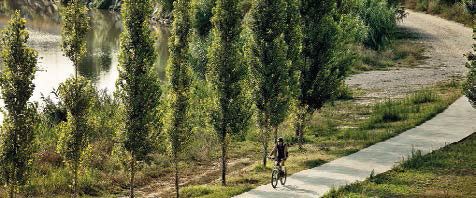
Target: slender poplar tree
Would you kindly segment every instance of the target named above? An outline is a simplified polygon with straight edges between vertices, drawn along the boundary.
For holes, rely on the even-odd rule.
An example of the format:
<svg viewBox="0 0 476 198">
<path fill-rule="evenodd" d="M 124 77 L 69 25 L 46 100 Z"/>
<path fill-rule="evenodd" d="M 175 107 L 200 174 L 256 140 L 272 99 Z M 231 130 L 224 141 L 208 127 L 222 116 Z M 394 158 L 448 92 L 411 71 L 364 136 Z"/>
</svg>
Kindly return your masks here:
<svg viewBox="0 0 476 198">
<path fill-rule="evenodd" d="M 226 185 L 227 157 L 229 134 L 237 134 L 247 128 L 251 114 L 249 113 L 250 105 L 245 95 L 244 84 L 247 74 L 247 70 L 245 65 L 241 60 L 240 44 L 239 40 L 241 29 L 241 15 L 238 6 L 239 1 L 233 0 L 217 0 L 213 9 L 212 26 L 212 43 L 209 49 L 208 58 L 207 79 L 212 85 L 217 94 L 217 109 L 213 114 L 213 123 L 221 144 L 221 175 L 222 185 Z"/>
<path fill-rule="evenodd" d="M 277 137 L 277 127 L 283 122 L 287 115 L 292 97 L 292 76 L 289 75 L 293 73 L 290 67 L 290 61 L 288 61 L 288 47 L 285 41 L 284 31 L 286 27 L 286 2 L 283 0 L 276 0 L 272 1 L 266 0 L 254 0 L 249 14 L 251 18 L 247 25 L 251 34 L 247 40 L 245 46 L 245 56 L 250 67 L 254 89 L 254 98 L 258 112 L 258 120 L 261 130 L 261 142 L 263 146 L 263 166 L 266 166 L 268 151 L 268 145 L 272 131 L 274 131 L 275 142 Z"/>
<path fill-rule="evenodd" d="M 118 92 L 125 109 L 124 146 L 130 155 L 129 159 L 130 169 L 130 197 L 134 197 L 134 179 L 137 161 L 143 161 L 153 148 L 152 136 L 153 123 L 156 119 L 155 111 L 158 106 L 160 101 L 161 91 L 158 78 L 156 74 L 153 70 L 153 66 L 156 56 L 154 45 L 154 39 L 150 30 L 149 23 L 152 12 L 152 8 L 150 0 L 124 0 L 121 8 L 123 25 L 124 29 L 121 35 L 119 60 L 120 76 L 118 83 L 119 88 Z"/>
<path fill-rule="evenodd" d="M 288 46 L 287 54 L 287 58 L 290 62 L 290 72 L 289 76 L 291 81 L 290 81 L 292 97 L 296 99 L 299 94 L 299 80 L 300 70 L 303 64 L 302 47 L 303 38 L 302 25 L 302 21 L 300 11 L 300 4 L 301 0 L 286 0 L 286 19 L 284 33 L 284 37 L 285 41 Z"/>
<path fill-rule="evenodd" d="M 336 0 L 325 0 L 321 1 L 307 0 L 302 0 L 301 13 L 303 24 L 303 64 L 300 70 L 300 93 L 298 97 L 298 114 L 296 124 L 296 134 L 299 140 L 299 147 L 302 148 L 303 139 L 305 126 L 309 118 L 315 111 L 319 109 L 328 101 L 334 98 L 350 67 L 352 61 L 342 56 L 346 56 L 347 47 L 347 43 L 353 40 L 352 38 L 357 36 L 345 33 L 339 22 L 340 18 L 336 16 Z"/>
<path fill-rule="evenodd" d="M 7 27 L 2 32 L 1 39 L 2 49 L 0 53 L 3 65 L 0 77 L 0 87 L 6 110 L 3 120 L 3 124 L 0 131 L 0 167 L 3 181 L 9 188 L 9 197 L 13 198 L 19 187 L 28 181 L 28 172 L 33 151 L 34 127 L 35 122 L 34 117 L 36 110 L 35 106 L 28 101 L 32 95 L 34 88 L 33 80 L 35 76 L 38 55 L 35 50 L 26 45 L 29 35 L 25 28 L 26 20 L 21 17 L 18 10 L 13 15 Z"/>
<path fill-rule="evenodd" d="M 174 20 L 170 39 L 169 48 L 170 53 L 168 69 L 171 88 L 172 107 L 173 109 L 171 128 L 169 130 L 169 140 L 171 145 L 175 174 L 175 181 L 176 197 L 179 198 L 179 164 L 182 151 L 188 140 L 191 135 L 191 130 L 188 119 L 188 114 L 190 103 L 190 89 L 192 81 L 192 75 L 189 62 L 188 41 L 190 26 L 189 15 L 188 15 L 190 3 L 190 0 L 176 0 L 174 3 L 174 7 L 173 14 Z"/>
<path fill-rule="evenodd" d="M 77 184 L 78 182 L 78 172 L 80 167 L 82 154 L 84 150 L 89 144 L 88 136 L 90 131 L 87 122 L 87 118 L 91 104 L 91 100 L 94 95 L 95 90 L 90 81 L 79 75 L 79 67 L 86 53 L 86 35 L 89 30 L 89 21 L 88 10 L 85 4 L 80 0 L 70 0 L 60 9 L 62 20 L 62 48 L 65 54 L 73 63 L 75 71 L 74 77 L 68 79 L 59 85 L 59 97 L 65 105 L 67 112 L 67 121 L 63 126 L 60 134 L 57 149 L 62 155 L 66 163 L 72 171 L 72 196 L 77 198 L 78 194 Z"/>
</svg>

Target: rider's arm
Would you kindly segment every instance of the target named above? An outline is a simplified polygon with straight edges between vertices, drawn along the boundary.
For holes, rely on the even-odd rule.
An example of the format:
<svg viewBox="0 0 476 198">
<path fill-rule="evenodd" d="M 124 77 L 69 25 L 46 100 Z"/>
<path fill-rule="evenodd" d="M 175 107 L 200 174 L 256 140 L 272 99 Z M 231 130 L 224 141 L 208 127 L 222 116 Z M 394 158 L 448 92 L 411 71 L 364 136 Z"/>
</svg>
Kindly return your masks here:
<svg viewBox="0 0 476 198">
<path fill-rule="evenodd" d="M 275 156 L 276 154 L 276 148 L 275 146 L 271 152 L 270 152 L 269 156 Z"/>
<path fill-rule="evenodd" d="M 289 153 L 288 152 L 288 145 L 285 145 L 285 155 L 286 157 L 285 158 L 287 159 Z"/>
</svg>

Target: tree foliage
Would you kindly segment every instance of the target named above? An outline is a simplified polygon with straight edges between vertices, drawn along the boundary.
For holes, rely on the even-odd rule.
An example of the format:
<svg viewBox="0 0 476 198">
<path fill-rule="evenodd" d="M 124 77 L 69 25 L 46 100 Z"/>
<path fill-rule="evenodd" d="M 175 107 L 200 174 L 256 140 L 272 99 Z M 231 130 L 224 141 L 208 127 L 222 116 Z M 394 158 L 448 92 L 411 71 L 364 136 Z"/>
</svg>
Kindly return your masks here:
<svg viewBox="0 0 476 198">
<path fill-rule="evenodd" d="M 15 192 L 19 186 L 25 184 L 28 179 L 28 171 L 30 167 L 31 157 L 33 150 L 33 144 L 36 108 L 32 103 L 28 102 L 33 93 L 35 85 L 32 82 L 35 76 L 38 55 L 35 50 L 27 46 L 27 42 L 29 35 L 25 28 L 26 20 L 21 17 L 19 11 L 16 11 L 9 22 L 8 26 L 2 31 L 1 39 L 2 49 L 0 55 L 3 63 L 2 72 L 0 75 L 0 86 L 3 100 L 7 111 L 4 116 L 3 124 L 0 130 L 0 167 L 2 175 L 2 181 L 10 187 L 10 192 L 9 196 L 13 197 Z"/>
<path fill-rule="evenodd" d="M 171 127 L 169 130 L 169 138 L 172 150 L 172 155 L 174 160 L 175 172 L 175 179 L 176 197 L 179 197 L 179 173 L 178 166 L 182 150 L 189 140 L 191 133 L 191 129 L 189 123 L 188 114 L 190 103 L 190 90 L 192 82 L 192 71 L 189 62 L 188 40 L 190 29 L 190 20 L 188 13 L 190 9 L 190 0 L 176 0 L 174 3 L 174 7 L 173 14 L 174 20 L 170 39 L 169 48 L 170 53 L 168 69 L 171 88 L 172 110 L 172 122 Z"/>
<path fill-rule="evenodd" d="M 352 50 L 351 45 L 363 38 L 366 30 L 362 23 L 352 15 L 336 15 L 336 0 L 327 0 L 318 2 L 309 0 L 302 1 L 301 14 L 303 18 L 303 30 L 304 34 L 303 47 L 304 64 L 301 68 L 300 79 L 300 93 L 298 97 L 299 105 L 298 119 L 296 123 L 296 132 L 302 144 L 304 127 L 309 116 L 314 112 L 319 109 L 327 102 L 333 99 L 337 93 L 351 66 L 357 55 Z"/>
<path fill-rule="evenodd" d="M 144 160 L 148 154 L 152 151 L 153 145 L 151 134 L 156 117 L 155 110 L 159 104 L 161 92 L 158 80 L 158 78 L 153 71 L 153 66 L 156 56 L 154 45 L 154 39 L 149 26 L 149 22 L 152 11 L 152 7 L 149 0 L 125 0 L 122 5 L 122 17 L 124 30 L 121 36 L 119 60 L 120 72 L 120 77 L 118 81 L 119 90 L 118 91 L 125 108 L 125 117 L 124 146 L 131 156 L 130 162 L 131 168 L 131 185 L 131 198 L 134 194 L 133 189 L 135 165 L 137 161 Z"/>
<path fill-rule="evenodd" d="M 245 45 L 245 56 L 251 71 L 253 86 L 255 103 L 258 110 L 258 120 L 261 130 L 261 139 L 263 146 L 263 165 L 266 165 L 269 138 L 272 130 L 277 128 L 284 120 L 287 116 L 292 96 L 292 77 L 294 77 L 288 58 L 288 46 L 285 41 L 285 36 L 284 31 L 286 27 L 286 2 L 282 0 L 269 1 L 265 0 L 254 0 L 249 14 L 250 19 L 246 25 L 250 32 Z M 294 55 L 299 52 L 299 46 L 296 50 L 293 45 Z M 289 37 L 296 35 L 287 34 L 289 40 L 294 39 Z M 293 57 L 294 61 L 298 60 L 298 57 Z M 299 19 L 289 19 L 293 21 Z"/>
<path fill-rule="evenodd" d="M 77 186 L 78 180 L 78 173 L 82 155 L 85 149 L 88 145 L 88 136 L 89 128 L 87 122 L 87 118 L 91 102 L 91 98 L 95 95 L 95 90 L 90 81 L 78 75 L 79 67 L 86 53 L 86 35 L 89 30 L 89 21 L 88 10 L 85 4 L 80 0 L 70 0 L 61 8 L 62 26 L 61 32 L 62 38 L 61 44 L 63 51 L 68 58 L 72 61 L 75 68 L 75 78 L 70 78 L 60 84 L 59 90 L 59 97 L 65 106 L 67 111 L 67 119 L 62 128 L 57 149 L 63 156 L 72 171 L 73 176 L 72 181 L 73 193 L 73 197 L 76 197 L 78 192 Z"/>
<path fill-rule="evenodd" d="M 382 49 L 390 40 L 396 28 L 396 8 L 391 6 L 384 0 L 363 0 L 360 12 L 360 16 L 369 28 L 368 36 L 364 43 L 369 47 L 373 49 Z"/>
<path fill-rule="evenodd" d="M 213 9 L 212 26 L 212 39 L 208 54 L 207 80 L 212 84 L 213 89 L 217 95 L 216 99 L 217 108 L 212 115 L 213 124 L 221 143 L 221 148 L 222 154 L 221 158 L 222 166 L 222 184 L 226 186 L 227 148 L 228 143 L 227 134 L 236 134 L 246 129 L 250 118 L 249 105 L 244 88 L 244 83 L 247 74 L 247 70 L 241 59 L 239 36 L 241 31 L 240 27 L 241 23 L 240 16 L 240 12 L 238 8 L 238 2 L 235 0 L 217 0 Z"/>
<path fill-rule="evenodd" d="M 196 29 L 198 34 L 203 37 L 208 35 L 210 31 L 212 26 L 211 21 L 212 15 L 212 11 L 214 4 L 214 0 L 192 0 L 191 3 L 191 26 Z"/>
<path fill-rule="evenodd" d="M 61 30 L 62 41 L 61 43 L 63 51 L 68 58 L 72 61 L 77 71 L 81 61 L 84 57 L 86 53 L 86 37 L 89 30 L 89 20 L 88 9 L 81 0 L 71 0 L 61 8 L 61 13 L 62 21 L 61 26 L 62 32 Z"/>
<path fill-rule="evenodd" d="M 88 114 L 90 110 L 91 104 L 96 91 L 91 82 L 82 76 L 78 76 L 77 78 L 70 78 L 60 84 L 58 91 L 60 100 L 62 101 L 66 108 L 67 112 L 67 121 L 62 125 L 57 149 L 63 156 L 67 164 L 69 165 L 73 172 L 73 185 L 77 185 L 78 170 L 82 159 L 82 155 L 89 143 L 89 138 L 91 129 L 88 125 Z M 74 187 L 74 193 L 78 193 L 76 187 Z"/>
<path fill-rule="evenodd" d="M 290 89 L 292 93 L 292 98 L 296 98 L 299 93 L 299 80 L 300 70 L 303 64 L 303 59 L 302 52 L 303 48 L 302 44 L 303 40 L 303 32 L 302 21 L 300 12 L 301 2 L 300 0 L 286 0 L 286 13 L 284 33 L 284 37 L 285 41 L 288 46 L 287 54 L 287 58 L 290 62 L 290 71 L 289 75 L 290 81 Z"/>
</svg>

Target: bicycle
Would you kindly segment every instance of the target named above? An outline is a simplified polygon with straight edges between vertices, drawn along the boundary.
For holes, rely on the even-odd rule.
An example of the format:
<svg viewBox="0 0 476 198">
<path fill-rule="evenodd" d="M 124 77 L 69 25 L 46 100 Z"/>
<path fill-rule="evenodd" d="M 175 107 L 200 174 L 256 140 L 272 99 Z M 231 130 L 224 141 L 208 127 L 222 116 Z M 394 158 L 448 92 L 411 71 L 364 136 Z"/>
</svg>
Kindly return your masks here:
<svg viewBox="0 0 476 198">
<path fill-rule="evenodd" d="M 271 184 L 273 188 L 276 188 L 278 183 L 278 179 L 280 181 L 281 185 L 285 185 L 287 177 L 287 173 L 285 167 L 283 167 L 282 168 L 281 163 L 278 163 L 275 161 L 271 176 Z M 274 157 L 270 157 L 268 158 L 274 160 Z"/>
</svg>

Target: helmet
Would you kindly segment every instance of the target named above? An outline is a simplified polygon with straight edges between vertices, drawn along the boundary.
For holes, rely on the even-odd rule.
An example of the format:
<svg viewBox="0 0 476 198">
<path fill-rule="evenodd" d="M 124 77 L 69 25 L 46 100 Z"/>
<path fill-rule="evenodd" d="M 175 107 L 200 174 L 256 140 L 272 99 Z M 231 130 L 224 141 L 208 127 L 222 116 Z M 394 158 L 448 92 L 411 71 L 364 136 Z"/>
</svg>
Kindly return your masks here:
<svg viewBox="0 0 476 198">
<path fill-rule="evenodd" d="M 279 137 L 277 141 L 280 142 L 284 142 L 284 139 L 281 137 Z"/>
</svg>

